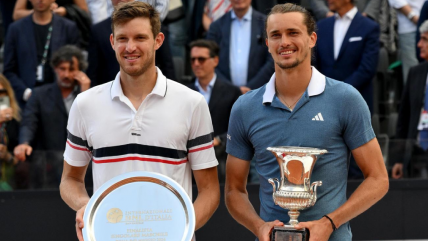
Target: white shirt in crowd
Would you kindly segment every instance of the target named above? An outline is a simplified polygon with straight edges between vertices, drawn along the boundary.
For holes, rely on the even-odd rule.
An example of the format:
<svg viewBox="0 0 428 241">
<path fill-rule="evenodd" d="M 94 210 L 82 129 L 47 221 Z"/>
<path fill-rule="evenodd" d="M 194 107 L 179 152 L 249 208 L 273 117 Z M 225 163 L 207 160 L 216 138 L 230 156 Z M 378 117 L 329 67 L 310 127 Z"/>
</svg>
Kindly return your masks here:
<svg viewBox="0 0 428 241">
<path fill-rule="evenodd" d="M 394 9 L 399 9 L 403 7 L 408 4 L 415 13 L 419 16 L 420 14 L 421 9 L 425 1 L 426 0 L 388 0 L 391 7 L 396 8 Z M 403 34 L 417 31 L 416 26 L 416 25 L 403 14 L 401 12 L 397 11 L 398 30 L 398 34 Z"/>
<path fill-rule="evenodd" d="M 107 6 L 107 2 L 112 2 L 109 0 L 86 0 L 87 5 L 91 16 L 92 24 L 95 24 L 102 21 L 106 19 L 110 16 L 108 12 Z"/>
<path fill-rule="evenodd" d="M 353 7 L 353 8 L 343 15 L 343 17 L 340 17 L 340 15 L 336 13 L 335 15 L 334 36 L 334 56 L 335 60 L 336 60 L 338 56 L 345 36 L 353 19 L 358 11 L 356 7 Z"/>
</svg>

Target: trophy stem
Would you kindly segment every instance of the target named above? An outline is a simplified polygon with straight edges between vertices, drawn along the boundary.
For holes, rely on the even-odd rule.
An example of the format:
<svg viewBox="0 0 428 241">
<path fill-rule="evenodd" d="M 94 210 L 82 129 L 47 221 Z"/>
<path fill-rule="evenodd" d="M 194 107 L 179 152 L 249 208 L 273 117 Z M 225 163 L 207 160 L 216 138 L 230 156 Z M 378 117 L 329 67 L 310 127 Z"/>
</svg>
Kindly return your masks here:
<svg viewBox="0 0 428 241">
<path fill-rule="evenodd" d="M 290 210 L 288 213 L 288 214 L 290 218 L 290 220 L 288 224 L 291 225 L 297 225 L 299 223 L 297 219 L 300 214 L 300 212 L 296 210 L 292 211 L 294 210 Z"/>
</svg>

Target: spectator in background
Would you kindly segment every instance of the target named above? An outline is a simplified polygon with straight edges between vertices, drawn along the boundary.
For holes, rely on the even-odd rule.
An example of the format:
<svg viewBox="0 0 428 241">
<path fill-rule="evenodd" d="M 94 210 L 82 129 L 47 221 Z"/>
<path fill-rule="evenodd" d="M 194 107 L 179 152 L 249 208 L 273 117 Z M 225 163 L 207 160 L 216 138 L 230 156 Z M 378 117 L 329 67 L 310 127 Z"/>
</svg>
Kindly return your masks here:
<svg viewBox="0 0 428 241">
<path fill-rule="evenodd" d="M 381 0 L 362 0 L 355 2 L 353 1 L 356 6 L 361 13 L 362 11 L 362 15 L 366 17 L 369 17 L 374 20 L 378 21 L 381 5 Z M 310 0 L 311 7 L 314 14 L 317 20 L 322 20 L 322 19 L 334 16 L 335 11 L 330 9 L 326 0 Z"/>
<path fill-rule="evenodd" d="M 334 16 L 325 19 L 318 22 L 318 32 L 317 30 L 318 39 L 316 53 L 316 61 L 317 69 L 323 74 L 332 78 L 349 84 L 355 87 L 361 94 L 367 103 L 371 112 L 373 111 L 373 78 L 376 72 L 380 45 L 379 40 L 380 31 L 377 23 L 372 20 L 363 17 L 358 11 L 351 0 L 329 0 L 329 7 L 331 11 L 336 12 Z"/>
<path fill-rule="evenodd" d="M 417 30 L 419 30 L 422 23 L 428 20 L 428 2 L 426 1 L 425 1 L 421 9 L 419 17 L 417 24 Z M 420 57 L 420 50 L 417 46 L 418 42 L 419 44 L 420 36 L 420 32 L 418 31 L 416 31 L 416 42 L 415 40 L 416 46 L 416 57 L 418 58 L 419 62 L 423 62 L 425 61 L 424 59 Z"/>
<path fill-rule="evenodd" d="M 419 17 L 420 11 L 425 0 L 388 0 L 391 7 L 397 10 L 398 30 L 398 37 L 400 53 L 400 57 L 402 64 L 403 81 L 405 85 L 407 79 L 408 73 L 410 68 L 418 64 L 418 61 L 416 55 L 416 33 L 417 29 L 416 25 L 418 21 Z"/>
<path fill-rule="evenodd" d="M 242 94 L 250 90 L 258 88 L 267 83 L 274 71 L 274 64 L 272 58 L 267 49 L 264 38 L 264 25 L 266 16 L 252 9 L 251 4 L 251 0 L 231 0 L 233 10 L 211 24 L 207 35 L 207 39 L 215 41 L 220 47 L 219 64 L 216 69 L 216 72 L 219 77 L 232 83 L 236 86 L 240 87 Z"/>
<path fill-rule="evenodd" d="M 61 48 L 53 54 L 51 63 L 56 75 L 56 82 L 36 88 L 35 89 L 25 108 L 19 134 L 19 145 L 14 149 L 14 153 L 19 160 L 24 161 L 31 155 L 34 149 L 42 151 L 54 151 L 58 153 L 60 158 L 53 160 L 49 160 L 53 168 L 52 185 L 58 187 L 62 170 L 62 154 L 65 149 L 64 144 L 67 138 L 67 126 L 68 114 L 72 104 L 78 93 L 85 91 L 90 87 L 90 80 L 82 71 L 86 70 L 87 63 L 80 49 L 74 46 L 68 45 Z"/>
<path fill-rule="evenodd" d="M 225 151 L 227 138 L 226 138 L 230 114 L 233 104 L 241 94 L 240 89 L 229 82 L 222 79 L 216 75 L 215 68 L 218 64 L 219 60 L 219 50 L 218 46 L 214 41 L 204 40 L 197 40 L 190 43 L 190 54 L 192 70 L 196 78 L 188 87 L 202 94 L 205 98 L 209 107 L 214 130 L 214 147 L 217 159 L 219 162 L 219 177 L 220 182 L 225 182 L 225 167 L 227 155 Z"/>
<path fill-rule="evenodd" d="M 23 107 L 30 96 L 33 88 L 43 84 L 53 82 L 54 78 L 54 74 L 48 63 L 52 52 L 67 44 L 78 44 L 79 40 L 79 34 L 76 25 L 71 21 L 52 13 L 50 9 L 55 0 L 29 0 L 34 6 L 34 11 L 30 15 L 11 24 L 5 44 L 4 61 L 4 74 L 9 80 L 13 88 L 20 106 Z"/>
<path fill-rule="evenodd" d="M 29 168 L 28 163 L 20 162 L 17 157 L 13 155 L 14 148 L 18 145 L 19 123 L 21 120 L 20 109 L 15 97 L 13 90 L 8 80 L 0 73 L 0 161 L 2 172 L 4 171 L 7 173 L 1 173 L 1 177 L 6 174 L 6 179 L 11 187 L 15 189 L 23 189 L 28 188 L 29 182 Z"/>
<path fill-rule="evenodd" d="M 411 160 L 406 160 L 402 153 L 411 152 L 412 161 L 418 161 L 415 159 L 422 159 L 426 166 L 428 155 L 428 93 L 427 89 L 428 67 L 428 21 L 425 21 L 419 29 L 421 38 L 418 42 L 418 47 L 420 50 L 420 57 L 424 59 L 425 61 L 416 66 L 412 67 L 409 71 L 408 78 L 402 97 L 398 117 L 396 135 L 398 146 L 394 149 L 398 155 L 392 155 L 392 158 L 396 158 L 392 171 L 392 177 L 395 179 L 403 177 L 403 163 L 409 163 Z M 411 147 L 408 150 L 406 145 Z"/>
<path fill-rule="evenodd" d="M 373 113 L 373 78 L 376 72 L 380 45 L 379 38 L 380 32 L 379 25 L 372 20 L 362 16 L 354 5 L 352 0 L 329 0 L 329 6 L 330 10 L 336 12 L 334 16 L 322 20 L 318 22 L 318 41 L 316 51 L 316 65 L 318 70 L 323 74 L 337 80 L 342 81 L 351 85 L 357 89 L 363 97 L 372 113 Z M 349 173 L 348 178 L 353 179 L 364 179 L 363 173 L 357 165 L 354 158 L 351 158 L 349 166 Z"/>
<path fill-rule="evenodd" d="M 231 2 L 228 0 L 207 0 L 206 3 L 203 14 L 203 18 L 202 21 L 205 31 L 208 31 L 211 24 L 213 22 L 217 20 L 221 17 L 228 12 L 229 12 L 232 7 Z"/>
<path fill-rule="evenodd" d="M 111 21 L 111 17 L 109 17 L 101 22 L 92 26 L 92 37 L 88 51 L 89 66 L 87 71 L 89 78 L 93 81 L 92 86 L 99 85 L 114 80 L 119 70 L 119 65 L 116 59 L 114 51 L 111 46 L 110 39 L 110 35 L 112 34 Z M 156 52 L 156 56 L 155 60 L 157 65 L 168 79 L 175 79 L 174 67 L 171 55 L 170 47 L 168 43 L 168 38 L 166 38 L 160 49 Z M 121 2 L 130 2 L 135 0 L 111 0 L 111 5 L 116 6 Z"/>
<path fill-rule="evenodd" d="M 53 3 L 51 3 L 51 10 L 56 14 L 62 17 L 64 17 L 74 22 L 79 30 L 80 35 L 79 44 L 82 48 L 86 48 L 89 45 L 91 20 L 88 12 L 88 8 L 86 4 L 85 0 L 58 0 L 52 1 L 48 1 Z M 15 20 L 18 20 L 25 17 L 29 15 L 33 12 L 32 5 L 25 0 L 17 0 L 14 11 L 13 16 Z M 45 0 L 39 0 L 42 2 L 48 2 Z M 33 0 L 27 0 L 31 2 Z"/>
</svg>

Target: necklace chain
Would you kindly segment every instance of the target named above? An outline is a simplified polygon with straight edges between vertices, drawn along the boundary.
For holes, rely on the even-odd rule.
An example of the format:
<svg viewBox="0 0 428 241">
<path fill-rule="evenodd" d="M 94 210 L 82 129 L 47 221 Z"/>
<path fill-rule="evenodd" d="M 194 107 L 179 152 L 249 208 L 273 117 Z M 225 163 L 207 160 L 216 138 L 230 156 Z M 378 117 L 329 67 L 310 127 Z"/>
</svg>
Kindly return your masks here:
<svg viewBox="0 0 428 241">
<path fill-rule="evenodd" d="M 276 91 L 277 96 L 281 99 L 279 100 L 282 100 L 291 111 L 293 110 L 292 107 L 293 106 L 295 106 L 297 102 L 301 99 L 304 93 L 302 93 L 302 95 L 291 105 L 288 104 L 279 94 L 277 90 Z"/>
</svg>

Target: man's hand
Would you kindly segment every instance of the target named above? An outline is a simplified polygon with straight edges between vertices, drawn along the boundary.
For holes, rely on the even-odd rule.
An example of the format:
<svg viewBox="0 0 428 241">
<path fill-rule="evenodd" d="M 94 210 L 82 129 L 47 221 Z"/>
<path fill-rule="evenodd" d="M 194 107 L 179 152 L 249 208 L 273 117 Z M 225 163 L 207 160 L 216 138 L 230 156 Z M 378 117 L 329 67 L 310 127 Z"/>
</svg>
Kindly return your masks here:
<svg viewBox="0 0 428 241">
<path fill-rule="evenodd" d="M 324 217 L 319 220 L 308 222 L 301 222 L 293 227 L 297 229 L 307 228 L 308 229 L 310 233 L 310 237 L 309 241 L 328 241 L 329 238 L 333 231 L 333 228 L 331 222 L 326 218 Z"/>
<path fill-rule="evenodd" d="M 274 227 L 275 226 L 283 226 L 284 224 L 278 220 L 277 220 L 270 222 L 266 222 L 261 226 L 258 229 L 256 234 L 259 240 L 260 241 L 270 241 L 270 237 L 272 230 Z"/>
<path fill-rule="evenodd" d="M 21 161 L 25 161 L 27 156 L 31 155 L 32 151 L 32 147 L 30 145 L 23 143 L 25 144 L 21 144 L 15 147 L 14 152 L 15 157 L 16 157 Z"/>
<path fill-rule="evenodd" d="M 83 237 L 82 230 L 84 227 L 84 222 L 83 220 L 84 212 L 86 208 L 87 204 L 82 207 L 82 208 L 77 211 L 76 216 L 76 230 L 77 236 L 79 241 L 84 241 Z"/>
<path fill-rule="evenodd" d="M 75 75 L 74 76 L 75 79 L 78 83 L 81 89 L 81 92 L 83 92 L 90 88 L 91 81 L 87 75 L 83 72 L 81 71 L 76 71 Z"/>
<path fill-rule="evenodd" d="M 242 94 L 244 94 L 249 91 L 251 90 L 251 89 L 245 86 L 241 86 L 240 89 Z"/>
<path fill-rule="evenodd" d="M 220 141 L 218 137 L 214 137 L 213 141 L 213 145 L 216 146 L 220 145 L 221 141 L 221 139 Z"/>
<path fill-rule="evenodd" d="M 7 107 L 0 110 L 0 123 L 3 123 L 9 121 L 13 118 L 12 114 L 12 109 L 9 107 Z"/>
<path fill-rule="evenodd" d="M 403 177 L 403 164 L 401 163 L 398 163 L 394 164 L 394 165 L 392 169 L 392 173 L 391 174 L 393 179 L 398 179 Z"/>
<path fill-rule="evenodd" d="M 334 12 L 328 11 L 330 12 L 327 12 L 326 16 L 327 18 L 333 16 L 334 16 Z"/>
</svg>

